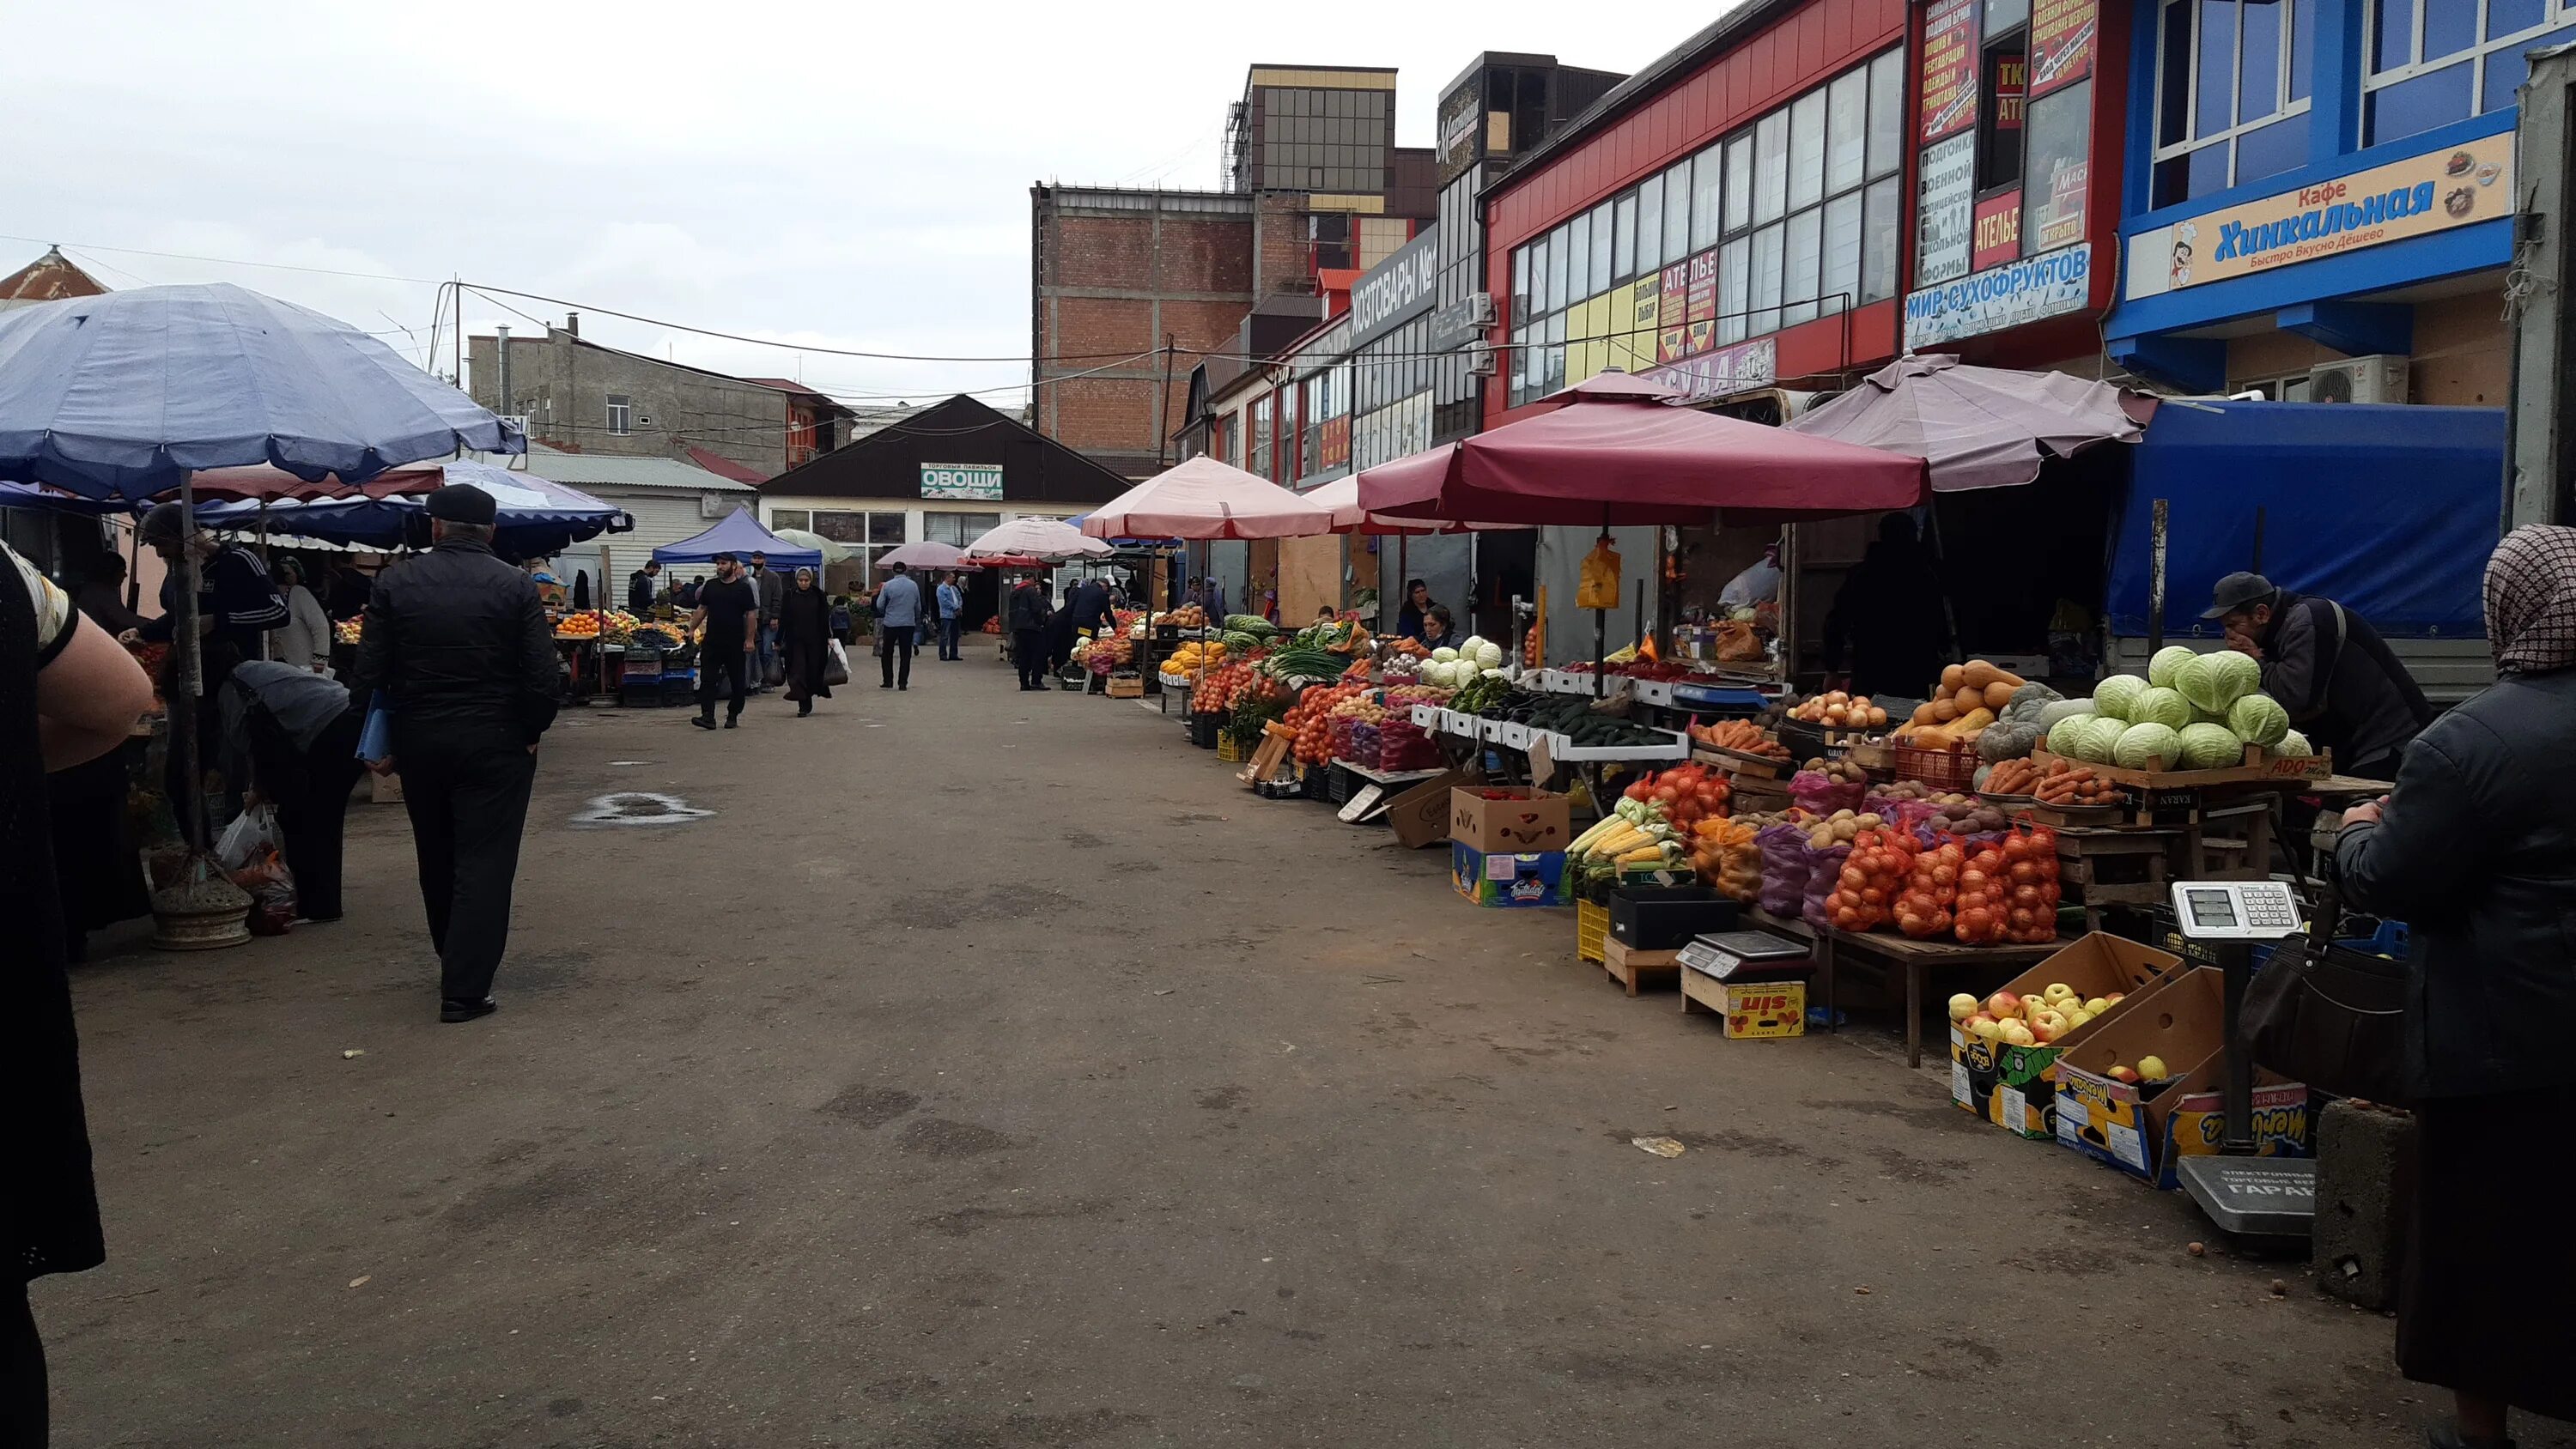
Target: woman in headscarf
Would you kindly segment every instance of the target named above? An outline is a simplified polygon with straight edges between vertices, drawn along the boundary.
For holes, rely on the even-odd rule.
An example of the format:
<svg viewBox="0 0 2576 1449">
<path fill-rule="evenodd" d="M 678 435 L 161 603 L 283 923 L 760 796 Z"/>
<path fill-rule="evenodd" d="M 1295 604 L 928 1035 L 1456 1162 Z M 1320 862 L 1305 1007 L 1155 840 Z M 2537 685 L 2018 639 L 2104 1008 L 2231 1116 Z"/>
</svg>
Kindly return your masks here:
<svg viewBox="0 0 2576 1449">
<path fill-rule="evenodd" d="M 2433 722 L 2405 748 L 2392 795 L 2346 813 L 2335 858 L 2346 902 L 2409 923 L 2412 982 L 2407 1078 L 2420 1135 L 2411 1240 L 2400 1290 L 2397 1360 L 2407 1378 L 2452 1389 L 2457 1419 L 2430 1434 L 2436 1448 L 2507 1446 L 2507 1408 L 2576 1420 L 2576 1319 L 2576 1243 L 2556 1220 L 2557 1207 L 2576 1197 L 2576 1161 L 2550 1148 L 2576 1109 L 2565 1058 L 2576 1017 L 2576 778 L 2564 766 L 2576 753 L 2576 528 L 2534 525 L 2509 534 L 2489 559 L 2484 610 L 2498 683 Z"/>
<path fill-rule="evenodd" d="M 785 679 L 785 698 L 798 703 L 798 717 L 811 715 L 815 698 L 829 698 L 830 691 L 824 677 L 831 631 L 831 600 L 817 585 L 813 568 L 800 567 L 782 598 L 780 612 L 780 643 Z"/>
</svg>

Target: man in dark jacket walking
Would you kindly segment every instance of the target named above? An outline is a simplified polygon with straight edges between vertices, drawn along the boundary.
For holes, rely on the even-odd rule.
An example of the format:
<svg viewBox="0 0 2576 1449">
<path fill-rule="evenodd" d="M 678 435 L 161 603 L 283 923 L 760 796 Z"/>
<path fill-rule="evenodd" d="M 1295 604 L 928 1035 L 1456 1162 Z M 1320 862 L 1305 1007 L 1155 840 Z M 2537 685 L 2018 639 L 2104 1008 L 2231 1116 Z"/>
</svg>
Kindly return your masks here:
<svg viewBox="0 0 2576 1449">
<path fill-rule="evenodd" d="M 431 551 L 396 564 L 376 581 L 350 685 L 359 700 L 382 688 L 391 698 L 393 760 L 403 779 L 430 935 L 442 961 L 442 1022 L 467 1022 L 497 1009 L 490 988 L 505 949 L 517 859 L 532 787 L 538 741 L 556 716 L 559 665 L 536 583 L 492 554 L 495 500 L 468 484 L 432 492 L 426 504 L 434 538 Z"/>
<path fill-rule="evenodd" d="M 2223 621 L 2229 646 L 2258 660 L 2262 666 L 2262 688 L 2317 747 L 2331 751 L 2338 773 L 2366 779 L 2394 780 L 2404 748 L 2434 717 L 2433 709 L 2410 674 L 2368 622 L 2336 602 L 2280 589 L 2258 573 L 2235 573 L 2220 579 L 2204 618 Z"/>
<path fill-rule="evenodd" d="M 1012 633 L 1012 653 L 1019 677 L 1019 686 L 1022 691 L 1047 690 L 1047 669 L 1046 630 L 1052 612 L 1043 583 L 1034 575 L 1022 580 L 1013 590 L 1008 603 L 1008 623 Z"/>
</svg>

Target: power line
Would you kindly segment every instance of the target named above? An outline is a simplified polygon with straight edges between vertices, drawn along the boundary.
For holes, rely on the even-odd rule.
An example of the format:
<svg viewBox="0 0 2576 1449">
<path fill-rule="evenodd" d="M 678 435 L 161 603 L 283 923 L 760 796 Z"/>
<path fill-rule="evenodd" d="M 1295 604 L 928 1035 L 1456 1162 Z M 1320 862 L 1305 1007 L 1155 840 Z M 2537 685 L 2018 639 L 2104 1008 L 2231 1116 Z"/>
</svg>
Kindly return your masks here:
<svg viewBox="0 0 2576 1449">
<path fill-rule="evenodd" d="M 87 243 L 62 244 L 35 237 L 0 233 L 0 239 L 36 245 L 57 246 L 69 245 L 84 251 L 102 252 L 213 264 L 259 268 L 372 280 L 400 282 L 420 285 L 445 286 L 445 281 L 293 264 L 255 261 Z"/>
</svg>

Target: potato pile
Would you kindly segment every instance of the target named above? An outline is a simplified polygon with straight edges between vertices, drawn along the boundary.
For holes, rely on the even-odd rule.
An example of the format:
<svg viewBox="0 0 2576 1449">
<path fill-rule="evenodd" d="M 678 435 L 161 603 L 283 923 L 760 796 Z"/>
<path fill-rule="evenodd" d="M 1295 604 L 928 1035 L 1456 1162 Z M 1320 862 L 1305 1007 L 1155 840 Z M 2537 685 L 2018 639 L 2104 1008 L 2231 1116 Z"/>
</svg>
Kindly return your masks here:
<svg viewBox="0 0 2576 1449">
<path fill-rule="evenodd" d="M 1876 813 L 1858 813 L 1845 808 L 1830 816 L 1810 823 L 1809 843 L 1812 848 L 1823 849 L 1839 844 L 1849 844 L 1863 831 L 1876 831 L 1885 824 Z"/>
<path fill-rule="evenodd" d="M 1803 772 L 1822 774 L 1835 783 L 1867 785 L 1870 779 L 1866 768 L 1846 758 L 1828 760 L 1822 757 L 1809 758 L 1801 768 Z"/>
<path fill-rule="evenodd" d="M 1868 695 L 1854 695 L 1841 691 L 1832 691 L 1807 699 L 1788 712 L 1791 718 L 1832 728 L 1854 729 L 1883 728 L 1888 722 L 1887 711 L 1874 705 Z"/>
</svg>

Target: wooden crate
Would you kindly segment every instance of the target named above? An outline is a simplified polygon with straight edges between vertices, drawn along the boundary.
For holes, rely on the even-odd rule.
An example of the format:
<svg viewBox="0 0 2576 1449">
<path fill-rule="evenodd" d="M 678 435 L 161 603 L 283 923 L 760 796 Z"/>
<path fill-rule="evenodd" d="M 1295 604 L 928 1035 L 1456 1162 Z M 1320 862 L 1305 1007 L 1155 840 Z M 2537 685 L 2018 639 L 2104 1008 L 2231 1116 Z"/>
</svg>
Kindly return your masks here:
<svg viewBox="0 0 2576 1449">
<path fill-rule="evenodd" d="M 1658 987 L 1668 984 L 1678 984 L 1678 977 L 1684 974 L 1677 950 L 1649 951 L 1631 950 L 1613 936 L 1604 940 L 1601 962 L 1609 978 L 1622 985 L 1629 996 L 1638 996 L 1641 985 Z"/>
</svg>

